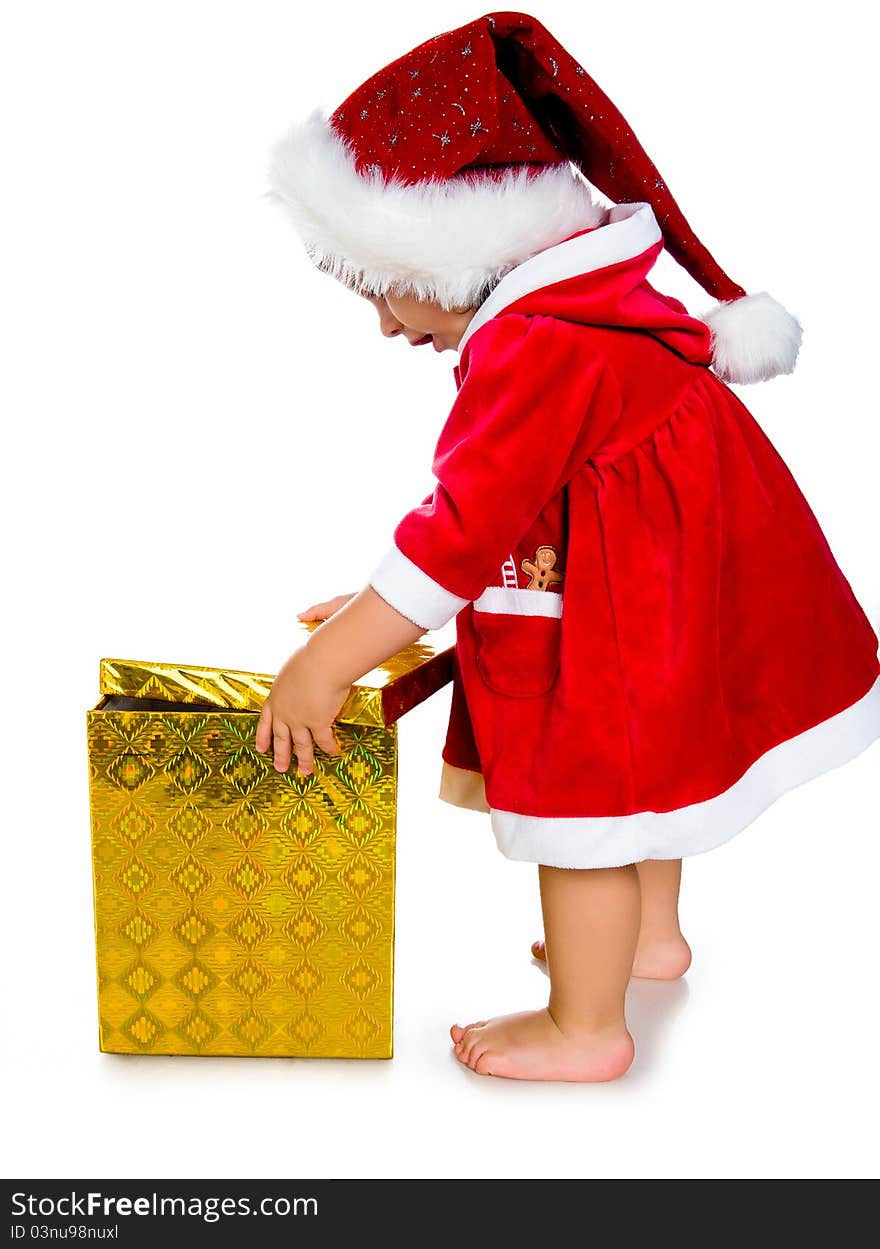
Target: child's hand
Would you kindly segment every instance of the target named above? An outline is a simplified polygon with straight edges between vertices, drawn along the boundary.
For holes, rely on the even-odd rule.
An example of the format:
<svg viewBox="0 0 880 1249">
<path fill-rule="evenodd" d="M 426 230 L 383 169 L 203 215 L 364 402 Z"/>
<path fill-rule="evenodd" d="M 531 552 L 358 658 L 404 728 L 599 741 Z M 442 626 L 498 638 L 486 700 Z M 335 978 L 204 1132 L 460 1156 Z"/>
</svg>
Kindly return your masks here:
<svg viewBox="0 0 880 1249">
<path fill-rule="evenodd" d="M 291 656 L 280 671 L 261 710 L 256 737 L 256 749 L 263 753 L 274 740 L 274 762 L 277 770 L 287 772 L 294 751 L 298 758 L 300 775 L 308 775 L 314 770 L 314 745 L 333 757 L 341 752 L 331 729 L 351 689 L 351 684 L 423 635 L 428 630 L 399 613 L 368 584 L 355 595 L 344 595 L 315 606 L 299 616 L 313 615 L 325 621 L 310 634 L 308 641 Z"/>
<path fill-rule="evenodd" d="M 356 595 L 354 594 L 347 594 L 337 596 L 328 601 L 316 604 L 309 608 L 297 613 L 298 618 L 303 621 L 322 620 L 328 619 L 338 611 Z"/>
<path fill-rule="evenodd" d="M 331 727 L 350 690 L 350 686 L 335 687 L 329 684 L 326 675 L 315 662 L 314 654 L 307 643 L 293 654 L 279 671 L 261 711 L 258 723 L 255 743 L 257 751 L 265 752 L 274 740 L 274 765 L 277 771 L 286 772 L 290 765 L 293 752 L 297 755 L 299 775 L 306 776 L 314 771 L 314 747 L 318 746 L 330 756 L 340 755 L 340 748 Z"/>
</svg>

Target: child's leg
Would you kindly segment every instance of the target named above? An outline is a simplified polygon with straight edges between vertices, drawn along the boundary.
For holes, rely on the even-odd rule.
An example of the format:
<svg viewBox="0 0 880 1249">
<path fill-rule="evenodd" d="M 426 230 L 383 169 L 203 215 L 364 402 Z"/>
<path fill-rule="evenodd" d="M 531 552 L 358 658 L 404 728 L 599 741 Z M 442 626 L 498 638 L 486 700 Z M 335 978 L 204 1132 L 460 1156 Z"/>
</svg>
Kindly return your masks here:
<svg viewBox="0 0 880 1249">
<path fill-rule="evenodd" d="M 547 1009 L 504 1016 L 462 1028 L 456 1025 L 450 1030 L 458 1058 L 479 1073 L 522 1079 L 596 1081 L 613 1079 L 624 1073 L 631 1064 L 635 1049 L 624 1018 L 624 999 L 638 939 L 640 915 L 640 891 L 636 867 L 631 866 L 609 869 L 579 870 L 540 866 L 539 873 L 551 987 L 550 1001 Z"/>
<path fill-rule="evenodd" d="M 678 908 L 681 874 L 681 859 L 673 860 L 647 860 L 637 864 L 641 895 L 641 922 L 639 938 L 632 974 L 637 977 L 660 979 L 677 979 L 686 972 L 691 962 L 691 951 L 680 930 Z M 531 947 L 535 959 L 545 960 L 545 942 L 536 940 Z"/>
</svg>

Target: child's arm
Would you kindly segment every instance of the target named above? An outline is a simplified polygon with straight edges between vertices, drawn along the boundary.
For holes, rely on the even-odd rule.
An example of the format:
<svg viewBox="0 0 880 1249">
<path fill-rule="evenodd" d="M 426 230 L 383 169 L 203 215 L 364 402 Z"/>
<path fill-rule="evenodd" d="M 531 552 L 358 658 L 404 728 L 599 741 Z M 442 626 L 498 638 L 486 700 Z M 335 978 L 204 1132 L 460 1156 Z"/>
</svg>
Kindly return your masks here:
<svg viewBox="0 0 880 1249">
<path fill-rule="evenodd" d="M 313 771 L 315 744 L 331 756 L 339 754 L 339 748 L 331 727 L 346 698 L 352 683 L 427 632 L 395 610 L 368 584 L 313 632 L 306 643 L 287 660 L 276 678 L 261 711 L 256 736 L 256 750 L 265 752 L 274 740 L 274 768 L 287 772 L 294 752 L 297 757 L 299 774 L 308 775 Z"/>
<path fill-rule="evenodd" d="M 608 437 L 619 418 L 622 400 L 619 382 L 604 354 L 579 325 L 547 316 L 506 313 L 489 320 L 471 339 L 469 366 L 434 452 L 433 470 L 437 483 L 432 496 L 404 516 L 394 531 L 393 542 L 367 580 L 395 610 L 431 629 L 439 629 L 490 586 L 517 543 L 543 510 Z"/>
</svg>

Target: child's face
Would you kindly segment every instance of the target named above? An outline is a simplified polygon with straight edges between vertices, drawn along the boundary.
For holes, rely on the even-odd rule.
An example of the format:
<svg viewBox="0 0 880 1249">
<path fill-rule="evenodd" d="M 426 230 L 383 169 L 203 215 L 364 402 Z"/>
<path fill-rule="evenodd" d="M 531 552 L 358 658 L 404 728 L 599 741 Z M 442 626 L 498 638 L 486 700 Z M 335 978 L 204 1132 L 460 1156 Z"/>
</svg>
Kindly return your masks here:
<svg viewBox="0 0 880 1249">
<path fill-rule="evenodd" d="M 376 308 L 379 315 L 381 333 L 389 338 L 403 333 L 411 345 L 415 346 L 432 344 L 435 351 L 455 350 L 477 308 L 470 308 L 458 311 L 445 311 L 437 302 L 420 300 L 412 296 L 388 293 L 384 296 L 365 296 Z"/>
</svg>

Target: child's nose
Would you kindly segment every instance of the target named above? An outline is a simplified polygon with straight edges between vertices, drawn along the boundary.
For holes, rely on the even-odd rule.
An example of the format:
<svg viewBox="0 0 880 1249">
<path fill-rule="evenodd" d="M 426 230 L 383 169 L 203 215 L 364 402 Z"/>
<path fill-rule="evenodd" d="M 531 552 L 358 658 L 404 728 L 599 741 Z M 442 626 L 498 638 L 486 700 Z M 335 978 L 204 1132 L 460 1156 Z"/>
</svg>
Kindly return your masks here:
<svg viewBox="0 0 880 1249">
<path fill-rule="evenodd" d="M 386 321 L 381 323 L 381 331 L 385 337 L 392 337 L 397 335 L 402 332 L 403 327 L 399 322 L 393 321 Z"/>
</svg>

